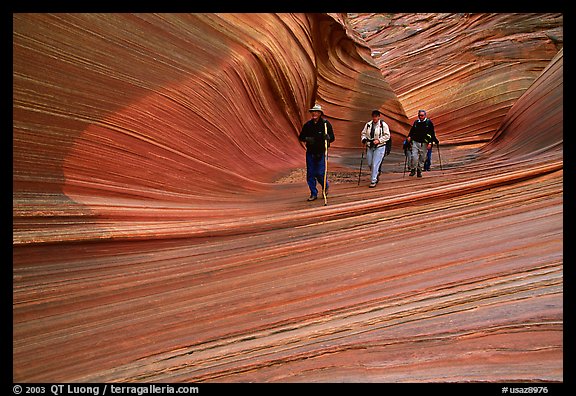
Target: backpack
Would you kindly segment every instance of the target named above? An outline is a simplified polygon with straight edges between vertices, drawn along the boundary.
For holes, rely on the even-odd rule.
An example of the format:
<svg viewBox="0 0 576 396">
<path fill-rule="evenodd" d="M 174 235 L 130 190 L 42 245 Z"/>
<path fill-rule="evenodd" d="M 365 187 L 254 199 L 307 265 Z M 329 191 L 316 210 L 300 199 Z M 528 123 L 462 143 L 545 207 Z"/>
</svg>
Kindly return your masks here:
<svg viewBox="0 0 576 396">
<path fill-rule="evenodd" d="M 387 142 L 386 140 L 386 147 L 384 156 L 386 156 L 390 154 L 392 143 L 392 135 L 390 132 L 390 136 L 388 140 Z M 381 125 L 381 129 L 383 129 L 383 122 L 384 121 L 380 120 Z"/>
</svg>

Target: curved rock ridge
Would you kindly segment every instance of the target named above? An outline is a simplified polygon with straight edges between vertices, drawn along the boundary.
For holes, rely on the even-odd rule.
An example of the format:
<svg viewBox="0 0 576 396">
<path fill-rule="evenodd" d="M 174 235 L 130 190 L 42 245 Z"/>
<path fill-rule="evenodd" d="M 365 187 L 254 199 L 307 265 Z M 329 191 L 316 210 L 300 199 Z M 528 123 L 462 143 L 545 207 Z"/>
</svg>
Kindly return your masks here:
<svg viewBox="0 0 576 396">
<path fill-rule="evenodd" d="M 318 21 L 317 27 L 313 27 L 310 33 L 313 43 L 318 70 L 318 81 L 317 102 L 323 106 L 327 118 L 331 121 L 338 136 L 332 147 L 337 148 L 360 148 L 360 133 L 365 122 L 369 120 L 372 109 L 379 109 L 383 113 L 392 133 L 397 138 L 392 140 L 395 147 L 401 148 L 400 137 L 404 136 L 409 124 L 403 108 L 394 92 L 388 83 L 382 76 L 370 53 L 370 49 L 359 35 L 349 27 L 347 16 L 341 14 L 328 14 L 327 16 L 317 15 Z"/>
<path fill-rule="evenodd" d="M 235 192 L 263 191 L 278 174 L 302 164 L 304 155 L 296 137 L 315 99 L 324 106 L 339 135 L 334 147 L 358 143 L 359 123 L 371 107 L 380 108 L 394 114 L 402 125 L 407 123 L 398 102 L 369 57 L 369 50 L 354 43 L 332 16 L 247 14 L 89 15 L 14 15 L 14 177 L 15 215 L 24 217 L 23 226 L 16 220 L 15 242 L 29 242 L 81 236 L 79 227 L 70 235 L 59 225 L 55 228 L 33 225 L 36 232 L 31 235 L 29 219 L 81 216 L 80 226 L 93 216 L 132 216 L 156 218 L 163 208 L 163 216 L 199 218 L 211 210 Z M 110 233 L 102 231 L 100 238 L 110 237 Z M 92 221 L 88 233 L 96 230 Z"/>
<path fill-rule="evenodd" d="M 382 73 L 370 55 L 374 48 L 352 16 L 337 14 L 14 14 L 13 241 L 13 382 L 563 382 L 563 49 L 540 52 L 544 33 L 561 48 L 558 16 L 506 15 L 391 15 L 384 18 L 431 24 L 421 35 L 420 53 L 435 49 L 451 63 L 458 56 L 439 45 L 448 38 L 457 52 L 463 26 L 477 36 L 476 52 L 500 50 L 503 69 L 527 62 L 530 76 L 518 77 L 520 89 L 508 99 L 484 90 L 480 81 L 510 77 L 497 67 L 468 75 L 479 92 L 493 98 L 474 102 L 482 114 L 498 114 L 486 120 L 486 133 L 467 125 L 452 128 L 440 117 L 440 140 L 455 143 L 434 148 L 432 169 L 421 178 L 407 176 L 401 144 L 420 95 L 440 95 L 438 87 L 455 76 L 438 72 L 438 63 L 431 62 L 424 87 L 408 76 L 400 58 L 415 59 L 398 45 L 398 75 Z M 309 193 L 302 174 L 296 182 L 278 181 L 279 176 L 304 167 L 304 150 L 296 136 L 314 101 L 322 104 L 338 136 L 328 156 L 331 184 L 327 201 L 306 202 Z M 368 188 L 366 165 L 360 173 L 359 133 L 372 108 L 381 108 L 396 137 L 376 188 Z M 382 22 L 382 15 L 359 15 L 369 27 Z M 460 99 L 456 92 L 449 94 L 465 108 L 474 108 L 469 96 Z M 523 32 L 508 42 L 509 33 L 524 23 Z M 521 43 L 534 42 L 533 53 Z M 430 108 L 434 121 L 441 114 Z"/>
<path fill-rule="evenodd" d="M 435 122 L 439 136 L 446 143 L 480 142 L 489 140 L 498 128 L 510 108 L 563 46 L 563 14 L 509 14 L 505 13 L 483 14 L 420 13 L 416 14 L 350 14 L 350 23 L 358 30 L 372 49 L 373 55 L 384 76 L 398 96 L 409 118 L 416 119 L 417 110 L 424 108 Z"/>
<path fill-rule="evenodd" d="M 49 157 L 62 162 L 49 168 L 35 168 L 28 149 L 15 145 L 16 157 L 35 172 L 52 171 L 50 177 L 62 182 L 69 193 L 126 195 L 166 200 L 180 200 L 238 189 L 256 189 L 281 167 L 294 167 L 301 156 L 294 130 L 313 93 L 315 66 L 305 50 L 286 54 L 284 48 L 292 50 L 297 42 L 293 34 L 276 35 L 250 28 L 255 25 L 265 28 L 280 25 L 279 18 L 271 15 L 246 16 L 242 24 L 233 20 L 234 16 L 180 14 L 160 15 L 19 15 L 15 16 L 16 77 L 15 116 L 16 144 L 23 133 L 35 133 L 45 141 L 35 143 L 54 150 Z M 25 177 L 16 177 L 16 190 L 26 181 Z M 258 172 L 249 172 L 252 161 L 257 161 Z M 20 126 L 24 119 L 28 123 L 37 119 L 34 125 Z M 271 51 L 285 56 L 271 56 Z"/>
<path fill-rule="evenodd" d="M 501 157 L 518 159 L 524 157 L 528 159 L 541 155 L 555 156 L 562 160 L 563 149 L 563 49 L 561 49 L 542 73 L 513 105 L 492 139 L 479 151 L 483 156 L 494 160 Z M 525 132 L 530 129 L 529 135 Z"/>
<path fill-rule="evenodd" d="M 323 106 L 338 135 L 333 148 L 359 146 L 359 131 L 371 108 L 379 108 L 389 114 L 392 131 L 404 131 L 407 121 L 400 104 L 370 57 L 368 48 L 357 39 L 353 41 L 335 18 L 327 15 L 283 14 L 117 14 L 107 15 L 85 14 L 16 14 L 14 18 L 14 197 L 17 216 L 76 215 L 88 217 L 106 215 L 101 209 L 107 207 L 118 215 L 117 205 L 137 206 L 140 216 L 146 217 L 146 204 L 158 209 L 169 202 L 194 203 L 194 207 L 210 205 L 237 193 L 265 190 L 277 176 L 303 164 L 303 149 L 297 139 L 302 123 L 309 118 L 308 110 L 315 101 Z"/>
</svg>

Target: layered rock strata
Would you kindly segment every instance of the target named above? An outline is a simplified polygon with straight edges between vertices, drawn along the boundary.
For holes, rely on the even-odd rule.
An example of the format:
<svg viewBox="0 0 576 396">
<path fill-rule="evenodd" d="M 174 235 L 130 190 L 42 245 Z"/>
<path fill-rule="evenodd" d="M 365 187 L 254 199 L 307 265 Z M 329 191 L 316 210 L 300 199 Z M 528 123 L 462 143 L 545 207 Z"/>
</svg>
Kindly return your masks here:
<svg viewBox="0 0 576 396">
<path fill-rule="evenodd" d="M 509 109 L 532 83 L 563 45 L 563 14 L 510 14 L 506 13 L 488 14 L 419 13 L 415 14 L 351 14 L 351 23 L 372 48 L 372 53 L 384 76 L 398 96 L 409 119 L 416 119 L 417 109 L 427 109 L 445 143 L 485 142 L 490 139 L 503 120 Z"/>
<path fill-rule="evenodd" d="M 371 108 L 381 108 L 397 139 L 405 133 L 412 110 L 407 89 L 398 88 L 399 79 L 378 70 L 369 55 L 371 50 L 346 15 L 262 14 L 14 14 L 13 239 L 13 382 L 202 382 L 434 382 L 563 381 L 563 51 L 550 52 L 546 61 L 535 51 L 537 69 L 511 101 L 477 101 L 479 112 L 496 112 L 501 119 L 484 132 L 447 123 L 436 113 L 444 138 L 456 144 L 434 151 L 432 171 L 419 180 L 403 174 L 404 158 L 396 140 L 377 188 L 368 190 L 365 172 L 358 187 L 359 131 Z M 323 105 L 338 134 L 330 153 L 330 168 L 351 174 L 351 180 L 332 184 L 326 207 L 320 200 L 308 203 L 306 182 L 274 183 L 278 176 L 304 166 L 304 151 L 296 136 L 314 101 Z M 431 47 L 462 21 L 460 16 L 437 15 L 449 28 L 438 23 L 427 38 Z M 526 20 L 535 31 L 550 28 L 550 18 Z M 475 16 L 477 27 L 494 28 L 494 16 Z M 459 141 L 490 141 L 484 146 L 457 145 Z M 473 110 L 472 101 L 452 95 Z M 426 87 L 412 86 L 425 98 Z M 501 56 L 509 62 L 511 47 Z"/>
</svg>

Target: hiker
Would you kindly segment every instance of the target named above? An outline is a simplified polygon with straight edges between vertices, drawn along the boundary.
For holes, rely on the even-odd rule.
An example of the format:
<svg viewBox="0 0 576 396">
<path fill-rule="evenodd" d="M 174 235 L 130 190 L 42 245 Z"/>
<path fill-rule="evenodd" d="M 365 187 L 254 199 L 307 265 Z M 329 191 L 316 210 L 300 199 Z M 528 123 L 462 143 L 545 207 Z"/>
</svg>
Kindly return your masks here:
<svg viewBox="0 0 576 396">
<path fill-rule="evenodd" d="M 427 114 L 425 110 L 418 110 L 418 119 L 413 124 L 406 140 L 410 147 L 408 159 L 408 166 L 410 170 L 409 176 L 417 175 L 417 177 L 422 177 L 422 172 L 426 160 L 427 150 L 431 150 L 433 143 L 439 144 L 439 142 L 435 135 L 434 126 L 431 120 L 427 118 Z"/>
<path fill-rule="evenodd" d="M 325 148 L 325 141 L 328 140 L 328 145 L 335 140 L 332 126 L 329 121 L 323 118 L 324 113 L 320 105 L 316 104 L 313 108 L 309 109 L 312 118 L 304 124 L 299 135 L 299 140 L 306 143 L 306 165 L 307 169 L 306 173 L 307 183 L 310 190 L 310 195 L 307 201 L 313 201 L 317 199 L 318 194 L 317 181 L 323 186 L 326 168 Z M 327 176 L 324 194 L 327 195 L 329 187 Z"/>
<path fill-rule="evenodd" d="M 371 182 L 369 186 L 371 188 L 375 187 L 379 180 L 379 175 L 381 164 L 385 154 L 389 153 L 389 149 L 387 142 L 391 143 L 390 136 L 389 126 L 380 118 L 381 114 L 379 110 L 373 110 L 371 114 L 372 120 L 366 123 L 361 133 L 361 143 L 367 145 L 367 151 L 366 156 L 369 167 L 371 171 Z"/>
<path fill-rule="evenodd" d="M 426 158 L 424 165 L 424 171 L 430 171 L 432 156 L 432 147 L 430 146 L 431 147 L 427 149 L 427 153 Z"/>
</svg>

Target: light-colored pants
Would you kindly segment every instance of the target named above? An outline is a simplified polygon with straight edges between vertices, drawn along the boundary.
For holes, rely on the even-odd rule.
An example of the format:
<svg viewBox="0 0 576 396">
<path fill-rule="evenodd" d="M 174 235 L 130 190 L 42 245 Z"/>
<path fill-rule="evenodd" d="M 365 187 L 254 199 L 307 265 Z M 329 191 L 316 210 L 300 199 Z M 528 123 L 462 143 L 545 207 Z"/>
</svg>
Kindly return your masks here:
<svg viewBox="0 0 576 396">
<path fill-rule="evenodd" d="M 427 143 L 423 143 L 412 141 L 411 144 L 411 152 L 409 158 L 408 168 L 411 170 L 419 169 L 421 171 L 423 170 L 426 159 L 427 153 Z"/>
<path fill-rule="evenodd" d="M 386 146 L 382 145 L 381 147 L 373 148 L 367 148 L 367 162 L 371 171 L 371 182 L 376 183 L 377 181 L 379 169 L 383 159 L 385 152 Z"/>
</svg>

